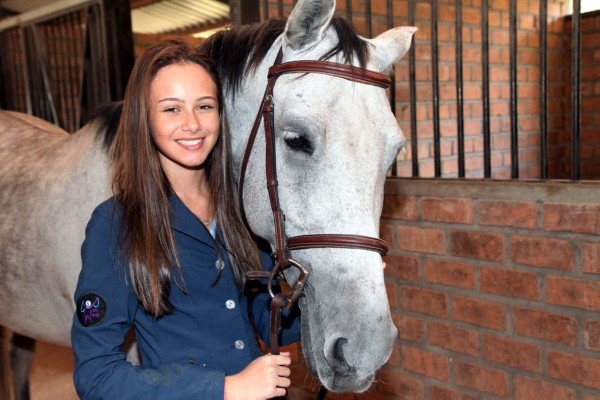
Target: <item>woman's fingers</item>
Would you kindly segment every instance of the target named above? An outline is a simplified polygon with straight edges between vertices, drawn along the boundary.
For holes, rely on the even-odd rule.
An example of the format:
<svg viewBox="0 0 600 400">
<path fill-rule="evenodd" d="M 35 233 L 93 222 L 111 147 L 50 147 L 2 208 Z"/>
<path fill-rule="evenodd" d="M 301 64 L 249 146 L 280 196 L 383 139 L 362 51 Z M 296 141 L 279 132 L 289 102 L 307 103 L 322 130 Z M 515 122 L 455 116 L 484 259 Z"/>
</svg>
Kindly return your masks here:
<svg viewBox="0 0 600 400">
<path fill-rule="evenodd" d="M 277 379 L 276 386 L 279 388 L 286 388 L 290 386 L 291 384 L 291 380 L 288 378 L 284 377 L 280 377 Z"/>
<path fill-rule="evenodd" d="M 277 375 L 281 377 L 289 377 L 291 373 L 291 372 L 290 368 L 284 367 L 278 367 L 277 371 Z"/>
<path fill-rule="evenodd" d="M 280 355 L 272 355 L 277 365 L 286 366 L 291 364 L 291 358 L 287 355 L 282 354 Z"/>
</svg>

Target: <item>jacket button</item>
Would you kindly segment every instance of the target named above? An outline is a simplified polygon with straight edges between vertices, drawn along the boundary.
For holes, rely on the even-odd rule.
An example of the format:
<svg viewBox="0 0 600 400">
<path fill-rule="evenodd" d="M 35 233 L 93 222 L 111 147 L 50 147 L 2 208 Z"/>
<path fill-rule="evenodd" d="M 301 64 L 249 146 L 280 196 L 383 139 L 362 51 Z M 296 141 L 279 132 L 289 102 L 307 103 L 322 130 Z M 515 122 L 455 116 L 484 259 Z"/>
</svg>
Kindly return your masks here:
<svg viewBox="0 0 600 400">
<path fill-rule="evenodd" d="M 236 349 L 240 350 L 244 349 L 245 345 L 245 343 L 241 340 L 236 340 L 235 345 Z"/>
<path fill-rule="evenodd" d="M 228 299 L 225 303 L 226 308 L 230 310 L 234 309 L 236 306 L 236 304 L 234 300 Z"/>
</svg>

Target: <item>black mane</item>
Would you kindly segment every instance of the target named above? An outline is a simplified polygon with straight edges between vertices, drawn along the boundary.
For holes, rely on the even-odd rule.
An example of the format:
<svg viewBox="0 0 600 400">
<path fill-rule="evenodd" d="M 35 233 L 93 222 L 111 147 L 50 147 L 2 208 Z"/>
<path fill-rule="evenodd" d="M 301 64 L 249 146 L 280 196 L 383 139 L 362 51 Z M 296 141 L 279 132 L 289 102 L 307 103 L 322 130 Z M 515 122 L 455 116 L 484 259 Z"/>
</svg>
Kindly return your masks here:
<svg viewBox="0 0 600 400">
<path fill-rule="evenodd" d="M 201 51 L 205 54 L 217 65 L 225 90 L 231 90 L 234 96 L 239 89 L 244 75 L 258 66 L 265 56 L 278 36 L 283 33 L 286 23 L 286 19 L 271 19 L 266 22 L 243 26 L 221 31 L 213 35 L 200 45 Z M 343 55 L 345 62 L 352 63 L 356 57 L 360 67 L 365 68 L 368 60 L 368 45 L 366 41 L 359 37 L 353 26 L 341 17 L 334 16 L 330 25 L 335 29 L 339 39 L 338 44 L 327 52 L 321 59 L 329 59 L 340 53 Z"/>
<path fill-rule="evenodd" d="M 101 105 L 94 111 L 94 115 L 90 118 L 89 122 L 93 122 L 97 127 L 97 136 L 102 142 L 103 147 L 107 152 L 111 147 L 115 138 L 122 110 L 122 101 L 117 101 L 106 103 Z"/>
</svg>

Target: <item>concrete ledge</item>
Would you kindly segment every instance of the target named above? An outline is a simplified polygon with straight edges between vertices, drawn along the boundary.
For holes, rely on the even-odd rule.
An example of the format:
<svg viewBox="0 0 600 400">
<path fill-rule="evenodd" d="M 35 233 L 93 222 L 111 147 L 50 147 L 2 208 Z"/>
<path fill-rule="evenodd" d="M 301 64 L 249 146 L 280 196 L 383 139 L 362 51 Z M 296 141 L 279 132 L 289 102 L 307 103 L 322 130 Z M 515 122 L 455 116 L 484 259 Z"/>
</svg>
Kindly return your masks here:
<svg viewBox="0 0 600 400">
<path fill-rule="evenodd" d="M 547 203 L 600 204 L 600 182 L 592 181 L 558 181 L 492 180 L 452 179 L 397 178 L 387 178 L 384 193 L 388 195 L 403 195 L 441 197 L 463 197 L 468 198 L 525 201 L 531 201 L 542 200 Z"/>
</svg>

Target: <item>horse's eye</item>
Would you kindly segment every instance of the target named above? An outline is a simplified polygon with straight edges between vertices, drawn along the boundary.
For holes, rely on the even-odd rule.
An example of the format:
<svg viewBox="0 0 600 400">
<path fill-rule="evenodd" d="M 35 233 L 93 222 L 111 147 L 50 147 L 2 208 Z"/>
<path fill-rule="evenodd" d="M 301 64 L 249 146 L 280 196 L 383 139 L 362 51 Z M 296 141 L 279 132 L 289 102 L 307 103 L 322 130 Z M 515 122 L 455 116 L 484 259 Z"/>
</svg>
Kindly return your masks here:
<svg viewBox="0 0 600 400">
<path fill-rule="evenodd" d="M 312 155 L 314 151 L 312 144 L 306 136 L 302 135 L 291 136 L 285 137 L 285 142 L 292 150 L 299 151 L 303 152 L 309 155 Z"/>
</svg>

